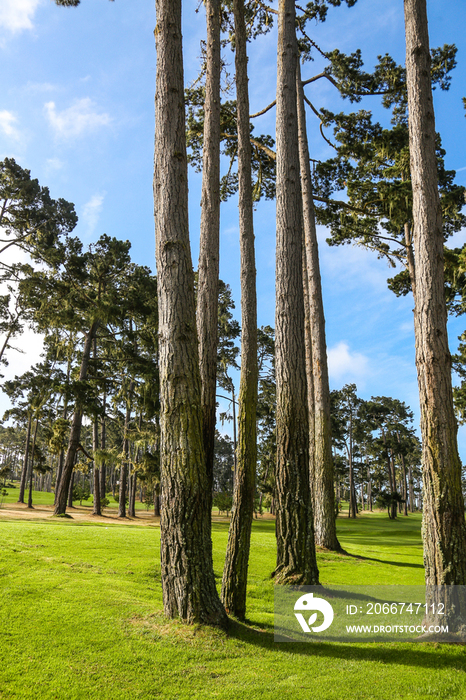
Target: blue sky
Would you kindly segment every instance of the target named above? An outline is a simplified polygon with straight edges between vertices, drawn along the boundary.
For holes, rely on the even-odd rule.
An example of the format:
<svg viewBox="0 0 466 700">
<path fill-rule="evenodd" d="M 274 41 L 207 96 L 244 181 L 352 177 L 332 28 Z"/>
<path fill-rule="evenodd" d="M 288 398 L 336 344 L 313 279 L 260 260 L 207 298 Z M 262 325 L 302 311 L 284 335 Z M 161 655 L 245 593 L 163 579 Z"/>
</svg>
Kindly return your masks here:
<svg viewBox="0 0 466 700">
<path fill-rule="evenodd" d="M 132 259 L 155 270 L 152 189 L 155 64 L 154 36 L 155 12 L 153 0 L 83 0 L 79 8 L 59 8 L 50 0 L 0 0 L 0 158 L 10 156 L 51 189 L 51 194 L 74 202 L 80 220 L 76 232 L 86 244 L 104 233 L 132 241 Z M 319 234 L 331 386 L 336 389 L 349 382 L 356 382 L 360 396 L 389 395 L 407 402 L 418 413 L 411 298 L 398 299 L 387 289 L 386 280 L 393 272 L 373 254 L 356 247 L 329 248 L 325 242 L 326 232 L 321 228 Z M 358 0 L 355 7 L 330 9 L 326 24 L 309 26 L 309 33 L 325 52 L 337 47 L 347 53 L 361 47 L 367 68 L 373 67 L 378 54 L 390 53 L 398 62 L 404 62 L 403 0 Z M 428 0 L 431 47 L 455 42 L 458 47 L 458 63 L 449 93 L 435 92 L 436 119 L 447 153 L 447 167 L 457 170 L 457 182 L 466 185 L 466 122 L 461 99 L 466 93 L 466 3 L 462 0 Z M 274 325 L 274 272 L 275 204 L 270 202 L 257 205 L 256 218 L 259 323 Z M 250 46 L 251 112 L 260 110 L 275 98 L 276 35 L 273 31 Z M 239 314 L 239 263 L 237 205 L 233 200 L 223 205 L 221 220 L 221 277 L 232 286 Z M 185 82 L 195 79 L 199 63 L 199 44 L 204 35 L 205 13 L 200 0 L 184 0 Z M 24 371 L 40 352 L 41 341 L 28 331 L 17 344 L 27 349 L 24 355 L 10 353 L 8 376 Z M 200 176 L 190 173 L 190 221 L 193 261 L 197 267 L 200 206 Z M 307 94 L 316 106 L 337 110 L 350 109 L 326 80 L 309 86 Z M 317 121 L 312 114 L 307 117 L 311 156 L 323 160 L 331 155 L 329 146 L 320 138 Z M 452 319 L 449 328 L 452 350 L 466 325 L 466 319 Z M 274 110 L 257 121 L 256 133 L 274 133 Z M 320 59 L 303 67 L 304 79 L 321 71 Z M 375 97 L 360 106 L 375 110 L 379 119 L 386 119 Z M 460 454 L 466 462 L 466 429 L 460 428 Z M 224 58 L 233 74 L 234 56 L 227 50 Z M 466 235 L 462 233 L 455 237 L 454 245 L 463 245 Z"/>
</svg>

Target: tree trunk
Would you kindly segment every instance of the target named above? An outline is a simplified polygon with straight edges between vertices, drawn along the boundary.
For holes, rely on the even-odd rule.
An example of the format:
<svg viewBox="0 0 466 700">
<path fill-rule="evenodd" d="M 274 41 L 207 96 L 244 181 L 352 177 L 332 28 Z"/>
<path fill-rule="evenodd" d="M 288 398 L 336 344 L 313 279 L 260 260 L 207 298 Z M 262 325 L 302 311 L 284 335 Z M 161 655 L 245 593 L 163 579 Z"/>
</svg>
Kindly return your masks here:
<svg viewBox="0 0 466 700">
<path fill-rule="evenodd" d="M 136 517 L 135 510 L 135 503 L 137 484 L 137 471 L 135 470 L 131 476 L 130 491 L 128 507 L 128 516 L 133 518 Z"/>
<path fill-rule="evenodd" d="M 389 460 L 389 465 L 391 469 L 391 475 L 393 485 L 393 489 L 392 493 L 396 495 L 398 494 L 397 489 L 396 476 L 395 461 L 393 452 L 392 451 Z M 395 520 L 397 516 L 398 504 L 396 501 L 392 501 L 391 506 L 391 518 Z"/>
<path fill-rule="evenodd" d="M 161 436 L 161 575 L 165 615 L 172 617 L 178 616 L 190 623 L 226 624 L 226 616 L 216 589 L 212 558 L 210 482 L 207 473 L 203 442 L 201 392 L 194 298 L 194 285 L 188 227 L 188 202 L 183 67 L 181 24 L 181 0 L 156 0 L 157 27 L 155 32 L 157 55 L 155 113 L 154 197 L 159 314 L 159 349 L 161 400 L 160 420 Z"/>
<path fill-rule="evenodd" d="M 306 251 L 303 244 L 303 289 L 304 311 L 304 339 L 305 355 L 306 373 L 307 395 L 309 426 L 309 469 L 310 495 L 314 518 L 316 510 L 314 501 L 315 495 L 315 425 L 314 386 L 313 367 L 312 348 L 311 325 L 309 295 L 309 287 L 307 273 Z"/>
<path fill-rule="evenodd" d="M 127 489 L 129 466 L 129 460 L 130 448 L 128 435 L 129 425 L 131 417 L 132 397 L 134 386 L 134 381 L 133 378 L 130 382 L 129 390 L 127 400 L 125 419 L 123 448 L 124 458 L 120 470 L 119 499 L 118 517 L 122 518 L 126 518 L 126 505 Z"/>
<path fill-rule="evenodd" d="M 104 392 L 103 406 L 104 408 L 104 413 L 101 418 L 101 449 L 105 451 L 106 445 L 106 427 L 105 418 L 106 396 Z M 106 465 L 103 461 L 100 467 L 100 492 L 101 498 L 106 498 Z"/>
<path fill-rule="evenodd" d="M 94 461 L 94 478 L 93 483 L 94 487 L 93 502 L 93 514 L 100 516 L 101 514 L 101 505 L 100 482 L 100 473 Z M 93 448 L 94 454 L 98 447 L 98 421 L 96 416 L 93 425 Z"/>
<path fill-rule="evenodd" d="M 30 414 L 29 417 L 26 438 L 26 443 L 24 457 L 22 474 L 21 475 L 20 488 L 18 500 L 18 503 L 24 503 L 24 497 L 25 489 L 27 481 L 28 470 L 29 456 L 29 450 L 30 438 L 32 419 L 32 414 Z"/>
<path fill-rule="evenodd" d="M 32 509 L 33 508 L 32 501 L 33 479 L 35 448 L 37 435 L 39 423 L 39 419 L 37 418 L 33 437 L 32 450 L 30 464 L 29 490 L 28 499 L 28 503 L 27 508 Z"/>
<path fill-rule="evenodd" d="M 410 512 L 414 512 L 414 485 L 413 480 L 412 469 L 411 464 L 408 468 L 408 476 L 409 498 L 409 508 Z"/>
<path fill-rule="evenodd" d="M 96 515 L 101 516 L 101 505 L 100 482 L 100 474 L 94 459 L 93 488 L 93 514 Z M 98 418 L 96 414 L 93 421 L 93 448 L 94 456 L 99 447 L 98 432 Z M 94 336 L 93 349 L 94 362 L 97 358 L 97 342 Z"/>
<path fill-rule="evenodd" d="M 430 602 L 430 586 L 447 585 L 465 586 L 466 582 L 466 530 L 461 482 L 461 465 L 457 445 L 457 427 L 453 406 L 451 376 L 451 363 L 446 326 L 447 317 L 444 290 L 443 233 L 437 179 L 437 167 L 435 147 L 436 136 L 430 72 L 430 55 L 427 19 L 426 0 L 405 0 L 406 54 L 411 172 L 413 195 L 414 247 L 416 265 L 415 334 L 416 340 L 416 362 L 420 398 L 423 457 L 424 504 L 423 521 L 424 556 L 428 606 Z M 463 600 L 460 610 L 456 604 L 455 618 L 445 615 L 440 618 L 430 613 L 426 616 L 431 624 L 449 624 L 451 629 L 466 629 L 466 612 Z"/>
<path fill-rule="evenodd" d="M 278 13 L 277 138 L 277 167 L 276 190 L 277 213 L 276 288 L 276 374 L 277 392 L 276 431 L 277 439 L 276 508 L 277 562 L 275 578 L 278 583 L 311 585 L 318 584 L 319 578 L 315 552 L 313 519 L 309 480 L 309 437 L 304 345 L 304 314 L 302 260 L 302 205 L 300 181 L 297 112 L 296 75 L 298 55 L 295 28 L 295 0 L 280 0 Z"/>
<path fill-rule="evenodd" d="M 349 449 L 347 450 L 348 454 L 349 470 L 349 501 L 348 518 L 357 518 L 357 504 L 355 491 L 354 476 L 353 451 L 353 444 L 352 421 L 352 408 L 351 408 L 349 436 Z"/>
<path fill-rule="evenodd" d="M 54 514 L 57 515 L 65 514 L 70 481 L 80 440 L 80 436 L 83 412 L 83 408 L 80 401 L 77 399 L 72 421 L 70 435 L 67 452 L 56 499 Z M 89 330 L 85 337 L 79 377 L 79 382 L 85 382 L 87 378 L 88 369 L 93 341 L 99 322 L 98 320 L 94 320 L 91 325 Z"/>
<path fill-rule="evenodd" d="M 200 248 L 198 272 L 197 311 L 197 327 L 199 343 L 199 355 L 201 382 L 201 402 L 203 414 L 203 436 L 207 475 L 212 485 L 213 480 L 214 446 L 216 418 L 216 377 L 218 334 L 218 295 L 219 261 L 220 195 L 220 73 L 221 69 L 220 36 L 220 0 L 206 0 L 207 39 L 206 48 L 206 78 L 204 112 L 203 173 L 201 203 Z M 209 495 L 213 494 L 210 486 Z"/>
<path fill-rule="evenodd" d="M 73 491 L 75 476 L 75 472 L 73 471 L 71 475 L 67 497 L 67 503 L 69 508 L 73 508 Z"/>
<path fill-rule="evenodd" d="M 241 274 L 241 308 L 242 312 L 241 367 L 239 404 L 238 461 L 227 549 L 222 582 L 222 601 L 227 612 L 241 619 L 245 618 L 247 578 L 251 531 L 254 507 L 256 465 L 257 459 L 256 433 L 258 382 L 256 279 L 253 221 L 253 202 L 251 178 L 251 157 L 247 57 L 247 40 L 244 13 L 244 0 L 233 0 L 233 7 L 235 27 L 235 53 L 238 143 L 239 215 Z"/>
<path fill-rule="evenodd" d="M 160 498 L 159 485 L 157 485 L 154 490 L 154 517 L 160 517 Z"/>
<path fill-rule="evenodd" d="M 341 551 L 341 547 L 336 534 L 334 480 L 334 468 L 332 454 L 330 406 L 330 398 L 325 331 L 325 324 L 314 205 L 313 198 L 303 90 L 298 60 L 296 74 L 298 99 L 297 104 L 299 139 L 299 153 L 303 207 L 304 249 L 309 307 L 310 335 L 312 342 L 313 406 L 309 419 L 314 425 L 310 433 L 314 439 L 314 445 L 312 450 L 313 462 L 313 505 L 315 538 L 316 544 L 327 549 Z"/>
</svg>

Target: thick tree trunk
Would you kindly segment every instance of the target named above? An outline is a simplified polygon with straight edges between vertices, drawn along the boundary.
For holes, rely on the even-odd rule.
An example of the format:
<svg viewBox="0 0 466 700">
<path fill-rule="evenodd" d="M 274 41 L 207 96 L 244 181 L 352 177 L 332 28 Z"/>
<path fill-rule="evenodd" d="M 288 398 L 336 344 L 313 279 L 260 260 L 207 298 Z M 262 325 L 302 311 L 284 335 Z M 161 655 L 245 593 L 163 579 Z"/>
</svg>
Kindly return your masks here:
<svg viewBox="0 0 466 700">
<path fill-rule="evenodd" d="M 276 413 L 277 435 L 276 507 L 277 563 L 275 575 L 276 582 L 308 585 L 317 584 L 319 580 L 315 551 L 313 520 L 309 481 L 309 437 L 304 345 L 304 314 L 302 260 L 302 207 L 299 160 L 297 112 L 296 76 L 298 55 L 295 28 L 295 0 L 279 0 L 278 27 L 277 126 L 277 177 L 276 181 L 277 219 L 276 286 L 276 361 L 277 407 Z"/>
<path fill-rule="evenodd" d="M 76 400 L 76 404 L 73 416 L 67 452 L 56 499 L 54 514 L 59 515 L 65 514 L 70 481 L 80 440 L 80 436 L 83 412 L 83 408 L 79 400 Z M 85 337 L 79 377 L 79 382 L 86 382 L 89 363 L 93 341 L 99 322 L 100 321 L 94 320 L 91 325 L 89 330 Z"/>
<path fill-rule="evenodd" d="M 297 79 L 299 147 L 299 153 L 303 207 L 304 249 L 306 268 L 309 309 L 310 333 L 312 345 L 313 397 L 313 408 L 308 419 L 313 422 L 315 428 L 309 432 L 314 439 L 314 445 L 311 450 L 313 458 L 313 505 L 315 538 L 316 544 L 327 549 L 341 551 L 336 532 L 334 482 L 334 468 L 332 454 L 330 404 L 330 393 L 328 371 L 324 313 L 314 206 L 313 201 L 308 142 L 307 138 L 304 96 L 298 60 L 296 79 Z"/>
<path fill-rule="evenodd" d="M 219 261 L 220 195 L 220 73 L 221 69 L 220 36 L 220 0 L 206 0 L 207 37 L 206 50 L 206 79 L 204 113 L 203 174 L 201 204 L 200 247 L 198 274 L 197 313 L 197 327 L 199 343 L 199 355 L 201 382 L 201 402 L 203 414 L 203 435 L 207 474 L 209 481 L 213 482 L 214 447 L 216 416 L 216 377 L 218 334 L 218 295 Z M 208 492 L 212 493 L 212 485 Z"/>
<path fill-rule="evenodd" d="M 233 0 L 233 7 L 235 26 L 235 52 L 237 107 L 239 202 L 242 331 L 241 344 L 241 370 L 239 396 L 239 424 L 237 458 L 237 469 L 227 549 L 222 582 L 222 601 L 227 612 L 241 619 L 245 618 L 247 578 L 251 531 L 254 507 L 255 479 L 257 455 L 256 438 L 256 420 L 258 385 L 256 279 L 253 221 L 253 202 L 251 178 L 251 157 L 247 57 L 247 41 L 244 14 L 244 0 Z"/>
<path fill-rule="evenodd" d="M 32 420 L 32 413 L 29 416 L 27 429 L 25 451 L 24 455 L 23 468 L 21 476 L 19 495 L 18 499 L 18 503 L 24 503 L 24 494 L 27 481 L 29 458 L 29 451 L 30 439 Z"/>
<path fill-rule="evenodd" d="M 430 586 L 442 584 L 464 586 L 466 582 L 466 530 L 461 482 L 461 465 L 457 445 L 457 427 L 453 406 L 451 376 L 451 363 L 446 326 L 447 317 L 444 292 L 443 234 L 437 178 L 437 167 L 435 147 L 436 134 L 430 72 L 430 55 L 427 19 L 426 0 L 405 0 L 406 60 L 409 118 L 409 135 L 413 197 L 414 249 L 416 264 L 415 334 L 416 338 L 416 362 L 420 397 L 423 456 L 424 503 L 423 522 L 424 556 L 428 606 Z M 427 615 L 429 622 L 450 623 L 450 629 L 466 630 L 466 610 L 463 600 L 461 609 L 456 609 L 456 622 L 448 613 L 441 617 L 431 614 Z"/>
<path fill-rule="evenodd" d="M 169 617 L 179 616 L 189 623 L 226 624 L 226 616 L 217 592 L 213 570 L 211 533 L 210 482 L 207 474 L 203 442 L 201 392 L 194 298 L 194 285 L 188 228 L 188 202 L 181 19 L 181 0 L 156 0 L 156 43 L 157 55 L 155 117 L 154 195 L 159 314 L 159 350 L 161 397 L 160 423 L 161 433 L 161 570 L 164 610 Z"/>
</svg>

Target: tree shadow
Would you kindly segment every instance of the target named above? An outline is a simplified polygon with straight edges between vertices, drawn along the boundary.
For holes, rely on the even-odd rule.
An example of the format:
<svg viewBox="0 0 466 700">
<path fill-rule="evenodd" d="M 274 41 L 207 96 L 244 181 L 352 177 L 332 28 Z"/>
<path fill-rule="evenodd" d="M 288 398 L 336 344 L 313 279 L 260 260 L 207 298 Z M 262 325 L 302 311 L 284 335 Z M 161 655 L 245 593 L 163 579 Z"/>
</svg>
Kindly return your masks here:
<svg viewBox="0 0 466 700">
<path fill-rule="evenodd" d="M 464 672 L 465 664 L 464 655 L 451 655 L 435 653 L 440 647 L 464 646 L 464 643 L 451 641 L 447 644 L 425 641 L 390 643 L 371 642 L 357 643 L 325 642 L 276 642 L 273 632 L 266 629 L 255 629 L 230 617 L 227 634 L 230 637 L 269 651 L 303 656 L 346 660 L 350 658 L 355 660 L 439 670 L 443 668 L 449 668 Z"/>
<path fill-rule="evenodd" d="M 401 567 L 418 568 L 423 569 L 425 565 L 412 563 L 384 560 L 376 558 L 353 554 L 347 553 L 347 556 L 360 560 L 377 562 L 378 563 Z"/>
</svg>

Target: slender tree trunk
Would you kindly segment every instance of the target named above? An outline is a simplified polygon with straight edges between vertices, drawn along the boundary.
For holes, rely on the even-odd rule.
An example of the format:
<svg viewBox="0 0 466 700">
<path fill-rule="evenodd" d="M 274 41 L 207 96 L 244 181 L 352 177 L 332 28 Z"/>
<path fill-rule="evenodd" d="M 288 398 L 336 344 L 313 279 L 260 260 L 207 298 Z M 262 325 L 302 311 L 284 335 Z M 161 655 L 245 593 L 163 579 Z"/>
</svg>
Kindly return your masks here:
<svg viewBox="0 0 466 700">
<path fill-rule="evenodd" d="M 58 491 L 58 487 L 60 482 L 63 469 L 64 460 L 65 454 L 64 450 L 60 450 L 59 460 L 55 482 L 54 499 L 54 505 L 55 505 L 57 497 Z"/>
<path fill-rule="evenodd" d="M 135 469 L 131 477 L 131 484 L 129 501 L 128 508 L 128 517 L 136 517 L 135 510 L 135 504 L 137 485 L 137 472 Z"/>
<path fill-rule="evenodd" d="M 220 73 L 221 69 L 220 18 L 220 0 L 206 0 L 207 37 L 206 52 L 206 78 L 204 112 L 203 173 L 201 204 L 200 249 L 198 273 L 197 310 L 197 327 L 199 343 L 199 356 L 201 380 L 201 401 L 203 413 L 203 435 L 207 474 L 209 480 L 213 483 L 213 471 L 216 416 L 216 377 L 218 334 L 218 293 L 219 259 L 220 195 Z M 212 485 L 208 491 L 212 495 Z"/>
<path fill-rule="evenodd" d="M 313 497 L 314 525 L 316 544 L 327 549 L 341 551 L 341 547 L 336 534 L 334 480 L 334 469 L 331 444 L 330 391 L 329 385 L 324 313 L 314 206 L 313 198 L 303 90 L 300 69 L 298 60 L 296 77 L 297 81 L 297 103 L 299 138 L 299 153 L 303 209 L 305 271 L 307 281 L 310 328 L 310 335 L 312 343 L 313 407 L 309 419 L 314 424 L 309 436 L 314 437 L 314 445 L 311 449 L 313 460 Z"/>
<path fill-rule="evenodd" d="M 181 24 L 181 0 L 156 0 L 156 43 L 157 55 L 155 117 L 154 195 L 159 314 L 159 350 L 161 397 L 160 425 L 161 429 L 161 575 L 165 615 L 172 617 L 179 616 L 185 621 L 225 625 L 226 616 L 217 592 L 213 570 L 211 531 L 211 484 L 207 473 L 203 442 L 201 390 L 195 314 L 194 287 L 188 228 L 188 203 L 183 66 Z"/>
<path fill-rule="evenodd" d="M 370 468 L 368 465 L 367 470 L 367 482 L 368 486 L 367 489 L 368 509 L 372 512 L 373 508 L 372 499 L 372 484 L 371 477 Z"/>
<path fill-rule="evenodd" d="M 93 484 L 93 514 L 96 515 L 101 516 L 101 504 L 100 481 L 100 472 L 96 465 L 95 458 L 94 459 Z M 99 449 L 98 426 L 98 418 L 96 414 L 93 421 L 93 451 L 95 457 L 95 452 Z M 97 358 L 97 341 L 94 336 L 93 351 L 94 363 Z"/>
<path fill-rule="evenodd" d="M 56 499 L 54 514 L 60 515 L 65 513 L 70 481 L 78 447 L 79 445 L 83 411 L 83 407 L 77 399 L 73 416 L 70 435 L 67 452 Z M 95 319 L 91 325 L 85 339 L 79 377 L 79 382 L 86 382 L 89 363 L 93 341 L 99 322 Z"/>
<path fill-rule="evenodd" d="M 251 178 L 251 157 L 247 57 L 247 42 L 244 12 L 244 0 L 233 0 L 233 7 L 235 27 L 235 50 L 238 144 L 239 214 L 241 274 L 241 306 L 242 314 L 241 367 L 239 403 L 238 466 L 236 475 L 227 549 L 222 582 L 222 601 L 228 613 L 244 619 L 246 611 L 246 593 L 251 531 L 254 507 L 255 479 L 257 457 L 256 434 L 258 379 L 257 336 L 257 316 L 255 250 L 253 224 L 253 202 Z"/>
<path fill-rule="evenodd" d="M 232 487 L 232 493 L 234 493 L 236 480 L 237 466 L 237 428 L 236 409 L 236 405 L 235 388 L 232 382 L 232 403 L 233 425 L 233 458 L 234 456 Z"/>
<path fill-rule="evenodd" d="M 132 397 L 134 386 L 134 381 L 133 378 L 130 382 L 129 390 L 127 400 L 124 431 L 124 440 L 123 447 L 124 459 L 121 465 L 120 472 L 119 499 L 118 517 L 122 518 L 126 518 L 126 505 L 127 489 L 129 465 L 129 460 L 130 448 L 128 435 L 129 425 L 131 417 Z"/>
<path fill-rule="evenodd" d="M 94 460 L 94 483 L 93 506 L 93 514 L 100 516 L 101 514 L 101 504 L 100 481 L 100 473 Z M 94 454 L 98 447 L 98 421 L 96 416 L 93 425 L 93 448 Z"/>
<path fill-rule="evenodd" d="M 306 374 L 307 396 L 309 423 L 309 467 L 310 489 L 310 495 L 313 512 L 315 515 L 315 506 L 314 502 L 315 492 L 314 488 L 315 480 L 315 451 L 314 388 L 312 349 L 311 324 L 310 317 L 309 288 L 307 274 L 306 252 L 303 244 L 303 289 L 304 311 L 304 340 L 305 352 Z"/>
<path fill-rule="evenodd" d="M 451 364 L 446 325 L 447 318 L 444 289 L 443 232 L 437 178 L 437 166 L 435 146 L 436 136 L 430 72 L 430 53 L 427 20 L 426 0 L 405 0 L 406 54 L 411 172 L 413 192 L 414 250 L 416 265 L 415 333 L 416 339 L 416 362 L 420 399 L 423 454 L 424 506 L 423 519 L 424 557 L 427 589 L 427 606 L 431 603 L 432 586 L 445 585 L 465 586 L 466 582 L 466 529 L 461 481 L 462 468 L 457 445 L 457 427 L 453 406 L 451 376 Z M 449 623 L 451 631 L 456 628 L 466 632 L 466 605 L 464 599 L 452 605 L 447 603 L 448 613 L 441 618 L 429 612 L 427 618 L 430 623 Z M 454 606 L 454 617 L 449 615 Z"/>
<path fill-rule="evenodd" d="M 390 464 L 392 477 L 393 489 L 393 494 L 397 495 L 398 493 L 397 489 L 396 476 L 395 461 L 393 452 L 391 452 L 390 459 Z M 396 501 L 392 501 L 391 506 L 391 515 L 392 519 L 396 519 L 397 516 L 398 504 Z"/>
<path fill-rule="evenodd" d="M 414 485 L 413 480 L 412 469 L 411 464 L 408 469 L 408 476 L 409 498 L 409 508 L 410 512 L 414 512 Z"/>
<path fill-rule="evenodd" d="M 278 12 L 277 141 L 277 168 L 276 189 L 277 211 L 276 292 L 276 361 L 277 407 L 276 411 L 277 457 L 276 484 L 277 508 L 276 532 L 277 538 L 277 564 L 274 577 L 278 583 L 285 583 L 310 585 L 318 583 L 319 577 L 315 552 L 313 519 L 309 480 L 309 437 L 304 338 L 304 318 L 302 254 L 302 214 L 298 138 L 296 78 L 298 54 L 295 27 L 295 0 L 280 0 Z"/>
<path fill-rule="evenodd" d="M 70 479 L 69 488 L 67 496 L 67 504 L 69 508 L 75 507 L 73 505 L 73 492 L 75 477 L 75 472 L 73 471 Z"/>
<path fill-rule="evenodd" d="M 34 432 L 33 439 L 31 455 L 29 472 L 30 474 L 29 481 L 28 508 L 31 509 L 33 508 L 32 500 L 33 480 L 34 462 L 36 441 L 39 423 L 39 419 L 37 418 Z"/>
<path fill-rule="evenodd" d="M 106 399 L 106 395 L 104 392 L 103 404 L 104 412 L 101 418 L 101 434 L 100 439 L 101 445 L 101 449 L 105 451 L 106 445 L 106 426 L 105 417 Z M 106 466 L 105 461 L 103 461 L 100 468 L 100 492 L 101 498 L 106 498 Z"/>
<path fill-rule="evenodd" d="M 348 518 L 357 518 L 357 504 L 355 488 L 354 477 L 353 448 L 353 431 L 352 427 L 353 423 L 352 418 L 352 412 L 350 416 L 349 443 L 348 457 L 349 465 L 349 503 Z"/>
<path fill-rule="evenodd" d="M 154 517 L 160 517 L 160 489 L 159 485 L 157 485 L 154 490 Z"/>
<path fill-rule="evenodd" d="M 29 456 L 29 450 L 31 429 L 32 421 L 32 413 L 29 416 L 27 429 L 25 451 L 24 455 L 23 468 L 21 476 L 19 495 L 18 499 L 18 503 L 24 503 L 24 497 L 25 489 L 27 481 L 28 470 Z"/>
</svg>

